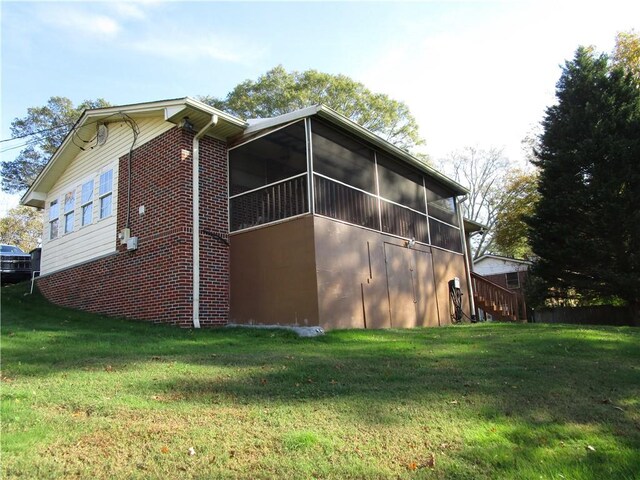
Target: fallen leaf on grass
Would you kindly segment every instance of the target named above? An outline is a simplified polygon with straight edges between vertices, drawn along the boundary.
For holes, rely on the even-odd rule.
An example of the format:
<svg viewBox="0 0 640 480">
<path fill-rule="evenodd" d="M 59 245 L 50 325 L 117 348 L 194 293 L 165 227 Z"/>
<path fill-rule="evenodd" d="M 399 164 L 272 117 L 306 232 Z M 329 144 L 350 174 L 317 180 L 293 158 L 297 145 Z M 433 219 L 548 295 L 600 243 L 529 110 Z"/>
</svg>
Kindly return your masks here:
<svg viewBox="0 0 640 480">
<path fill-rule="evenodd" d="M 410 462 L 407 467 L 408 467 L 409 470 L 415 471 L 417 468 L 417 463 L 415 462 Z"/>
<path fill-rule="evenodd" d="M 426 467 L 430 468 L 434 468 L 435 466 L 435 456 L 434 454 L 430 454 L 430 456 L 426 463 L 425 464 Z"/>
<path fill-rule="evenodd" d="M 161 449 L 161 451 L 164 455 L 165 454 L 169 452 L 169 448 L 167 446 L 163 446 Z"/>
<path fill-rule="evenodd" d="M 105 368 L 105 371 L 110 372 L 114 371 L 113 370 L 113 367 L 111 365 L 107 365 Z"/>
</svg>

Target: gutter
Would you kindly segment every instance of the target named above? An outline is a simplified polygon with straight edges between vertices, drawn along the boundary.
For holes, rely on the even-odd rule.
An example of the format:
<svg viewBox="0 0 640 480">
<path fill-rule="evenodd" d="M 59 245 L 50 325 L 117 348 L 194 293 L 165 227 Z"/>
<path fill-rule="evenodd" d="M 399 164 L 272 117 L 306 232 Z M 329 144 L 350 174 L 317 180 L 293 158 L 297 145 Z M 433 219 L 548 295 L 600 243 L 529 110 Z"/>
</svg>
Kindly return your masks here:
<svg viewBox="0 0 640 480">
<path fill-rule="evenodd" d="M 209 129 L 217 124 L 218 120 L 218 116 L 214 113 L 207 124 L 194 136 L 193 141 L 192 184 L 193 200 L 193 236 L 192 245 L 193 249 L 192 253 L 193 271 L 193 286 L 192 290 L 193 296 L 193 328 L 200 328 L 200 320 L 199 316 L 200 304 L 200 203 L 199 180 L 199 150 L 200 140 Z"/>
<path fill-rule="evenodd" d="M 460 225 L 460 233 L 462 237 L 462 241 L 464 246 L 464 259 L 465 263 L 466 277 L 468 288 L 469 302 L 471 311 L 470 313 L 470 317 L 474 322 L 476 312 L 474 295 L 471 274 L 471 266 L 469 256 L 469 248 L 464 227 L 464 220 L 460 206 L 463 203 L 468 200 L 468 196 L 464 194 L 457 202 L 458 217 Z"/>
</svg>

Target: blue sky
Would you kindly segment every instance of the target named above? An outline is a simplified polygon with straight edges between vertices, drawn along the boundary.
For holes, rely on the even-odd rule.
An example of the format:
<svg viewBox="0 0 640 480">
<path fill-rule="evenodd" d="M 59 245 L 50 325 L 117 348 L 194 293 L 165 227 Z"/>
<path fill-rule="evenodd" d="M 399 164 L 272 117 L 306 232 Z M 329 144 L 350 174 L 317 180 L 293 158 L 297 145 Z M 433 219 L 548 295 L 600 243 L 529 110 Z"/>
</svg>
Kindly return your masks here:
<svg viewBox="0 0 640 480">
<path fill-rule="evenodd" d="M 25 115 L 28 107 L 44 104 L 50 96 L 67 96 L 75 102 L 101 97 L 116 105 L 186 96 L 209 95 L 223 97 L 239 82 L 257 77 L 279 63 L 289 70 L 315 69 L 326 72 L 346 74 L 376 91 L 406 102 L 419 123 L 427 151 L 436 161 L 465 146 L 500 147 L 516 163 L 523 161 L 519 142 L 541 119 L 545 106 L 551 104 L 561 65 L 580 44 L 593 45 L 600 51 L 611 51 L 617 31 L 640 30 L 640 2 L 568 2 L 558 1 L 508 2 L 209 2 L 150 1 L 130 2 L 4 2 L 0 4 L 1 54 L 1 139 L 9 138 L 11 120 Z M 17 150 L 2 152 L 3 159 L 11 159 Z M 6 206 L 16 201 L 4 195 L 0 200 Z M 15 145 L 4 143 L 2 149 Z"/>
</svg>

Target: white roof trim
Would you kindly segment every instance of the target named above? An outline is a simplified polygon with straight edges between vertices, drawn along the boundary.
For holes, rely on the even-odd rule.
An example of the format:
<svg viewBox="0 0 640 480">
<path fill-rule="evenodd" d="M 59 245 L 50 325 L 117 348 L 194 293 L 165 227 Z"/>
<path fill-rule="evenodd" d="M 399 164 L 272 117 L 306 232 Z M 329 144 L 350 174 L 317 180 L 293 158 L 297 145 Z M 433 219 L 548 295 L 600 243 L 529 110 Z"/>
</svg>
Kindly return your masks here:
<svg viewBox="0 0 640 480">
<path fill-rule="evenodd" d="M 480 257 L 474 261 L 474 265 L 475 265 L 482 261 L 486 259 L 496 259 L 516 263 L 530 265 L 534 264 L 530 261 L 525 259 L 519 259 L 491 254 L 485 254 Z"/>
<path fill-rule="evenodd" d="M 245 130 L 248 124 L 243 120 L 228 114 L 195 99 L 188 97 L 181 98 L 102 108 L 85 110 L 73 126 L 61 144 L 20 200 L 20 204 L 30 204 L 34 206 L 43 202 L 43 193 L 37 190 L 42 180 L 46 177 L 52 166 L 62 154 L 72 143 L 72 132 L 81 127 L 91 118 L 108 116 L 121 113 L 130 115 L 158 111 L 162 111 L 166 121 L 188 107 L 192 107 L 210 115 L 218 115 L 218 118 Z"/>
</svg>

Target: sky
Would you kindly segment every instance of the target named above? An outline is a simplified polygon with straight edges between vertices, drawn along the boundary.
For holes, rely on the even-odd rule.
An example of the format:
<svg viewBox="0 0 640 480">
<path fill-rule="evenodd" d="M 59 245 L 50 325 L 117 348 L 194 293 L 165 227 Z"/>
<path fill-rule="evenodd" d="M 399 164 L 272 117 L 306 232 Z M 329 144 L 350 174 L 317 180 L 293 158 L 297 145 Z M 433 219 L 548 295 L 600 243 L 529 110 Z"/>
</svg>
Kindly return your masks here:
<svg viewBox="0 0 640 480">
<path fill-rule="evenodd" d="M 555 86 L 565 61 L 571 59 L 578 45 L 592 45 L 601 52 L 611 52 L 617 31 L 640 30 L 640 1 L 518 1 L 308 2 L 302 1 L 272 2 L 158 1 L 116 2 L 112 1 L 40 2 L 0 0 L 1 118 L 0 138 L 9 139 L 11 121 L 26 114 L 29 107 L 44 105 L 51 96 L 66 96 L 76 103 L 101 97 L 115 105 L 199 95 L 225 96 L 238 82 L 257 78 L 279 63 L 289 71 L 313 69 L 333 74 L 345 74 L 371 89 L 406 103 L 417 120 L 426 145 L 422 148 L 436 163 L 465 147 L 501 148 L 514 165 L 525 165 L 521 141 L 536 128 L 554 98 Z M 21 142 L 2 142 L 2 161 L 14 159 Z M 19 196 L 0 194 L 0 216 L 17 204 Z"/>
</svg>

